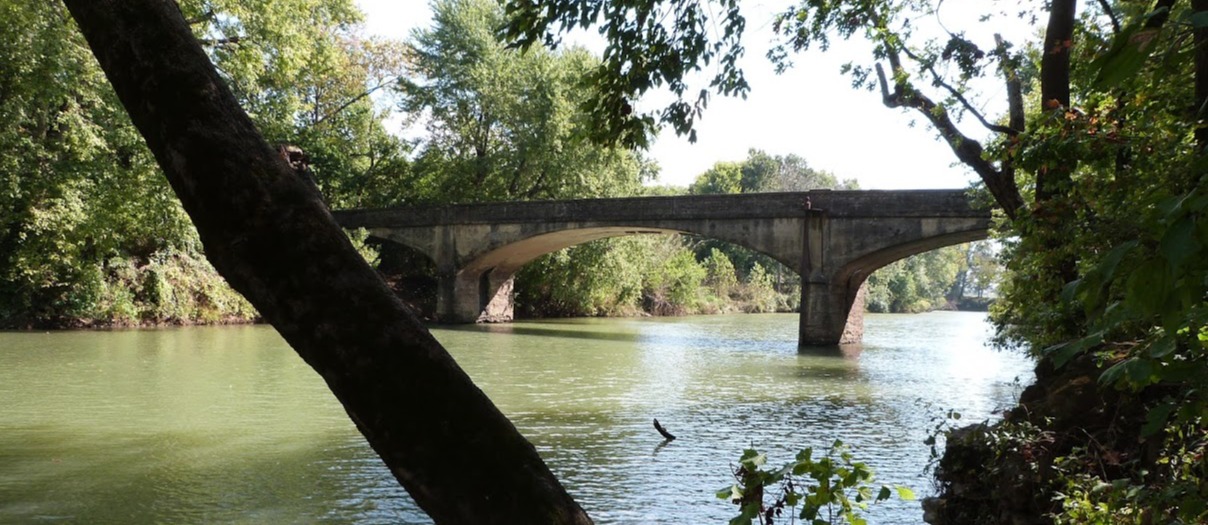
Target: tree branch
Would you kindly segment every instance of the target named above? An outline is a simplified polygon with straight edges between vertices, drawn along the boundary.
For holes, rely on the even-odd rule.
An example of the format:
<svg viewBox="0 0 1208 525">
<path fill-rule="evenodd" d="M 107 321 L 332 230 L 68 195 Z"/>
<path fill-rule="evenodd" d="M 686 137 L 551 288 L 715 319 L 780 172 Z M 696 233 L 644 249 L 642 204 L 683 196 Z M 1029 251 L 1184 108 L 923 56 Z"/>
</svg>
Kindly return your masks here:
<svg viewBox="0 0 1208 525">
<path fill-rule="evenodd" d="M 1157 0 L 1146 22 L 1144 27 L 1148 29 L 1161 28 L 1169 18 L 1174 4 L 1177 0 Z"/>
<path fill-rule="evenodd" d="M 1121 30 L 1121 26 L 1119 21 L 1112 8 L 1107 0 L 1097 0 L 1100 7 L 1109 18 L 1113 29 L 1113 34 L 1118 34 Z"/>
<path fill-rule="evenodd" d="M 653 424 L 654 428 L 663 436 L 666 441 L 671 441 L 676 439 L 676 436 L 667 431 L 659 422 L 657 419 L 653 419 Z"/>
<path fill-rule="evenodd" d="M 999 56 L 1000 69 L 1006 84 L 1008 100 L 1008 126 L 1022 134 L 1026 128 L 1026 118 L 1022 92 L 1022 86 L 1015 63 L 1010 55 L 1005 42 L 999 34 L 995 34 L 996 51 Z M 1017 186 L 1014 163 L 1017 143 L 1013 142 L 1008 145 L 1008 150 L 999 163 L 1003 179 L 1009 181 L 1012 186 Z"/>
<path fill-rule="evenodd" d="M 1014 220 L 1025 205 L 1014 178 L 1014 170 L 1002 171 L 982 156 L 983 148 L 979 142 L 964 135 L 955 124 L 945 109 L 917 90 L 906 78 L 898 46 L 887 40 L 882 43 L 894 77 L 894 90 L 890 91 L 887 78 L 880 63 L 874 64 L 884 105 L 891 108 L 905 107 L 917 110 L 934 126 L 960 161 L 976 172 L 1009 219 Z M 868 17 L 877 27 L 887 31 L 881 17 L 874 11 L 869 11 Z"/>
<path fill-rule="evenodd" d="M 1021 81 L 1014 63 L 1010 60 L 1005 42 L 999 34 L 995 34 L 995 39 L 1000 59 L 1000 69 L 1003 74 L 1008 94 L 1008 126 L 1018 132 L 1024 132 L 1026 119 L 1022 93 Z"/>
<path fill-rule="evenodd" d="M 323 115 L 315 120 L 310 127 L 315 127 L 321 124 L 325 121 L 346 109 L 356 102 L 369 96 L 378 90 L 399 80 L 400 76 L 396 76 L 384 81 L 373 87 L 353 97 L 345 102 L 335 109 Z"/>
<path fill-rule="evenodd" d="M 988 121 L 964 96 L 960 91 L 942 79 L 941 75 L 935 70 L 933 65 L 923 60 L 908 49 L 903 48 L 902 51 L 906 56 L 922 66 L 932 77 L 932 81 L 936 86 L 944 88 L 954 98 L 988 130 L 1013 136 L 1018 134 L 1018 131 L 1010 127 L 994 124 Z"/>
<path fill-rule="evenodd" d="M 1025 204 L 1012 177 L 1007 177 L 982 156 L 983 148 L 979 142 L 968 137 L 961 133 L 946 111 L 932 100 L 921 94 L 906 82 L 895 80 L 893 92 L 889 90 L 888 81 L 880 63 L 875 66 L 884 105 L 891 108 L 905 107 L 914 109 L 925 116 L 949 145 L 959 160 L 977 173 L 1008 217 L 1014 219 Z M 887 56 L 896 74 L 901 75 L 900 57 L 894 52 L 889 52 Z"/>
<path fill-rule="evenodd" d="M 1050 19 L 1046 28 L 1041 63 L 1041 89 L 1042 103 L 1046 109 L 1061 108 L 1068 108 L 1070 104 L 1070 55 L 1076 10 L 1076 0 L 1052 0 L 1050 11 Z"/>
<path fill-rule="evenodd" d="M 186 19 L 186 24 L 191 26 L 214 19 L 215 15 L 216 15 L 215 11 L 211 9 L 200 15 L 196 17 L 192 18 Z"/>
<path fill-rule="evenodd" d="M 237 35 L 229 37 L 214 39 L 198 39 L 199 43 L 204 46 L 221 46 L 237 44 L 242 41 L 242 37 Z"/>
</svg>

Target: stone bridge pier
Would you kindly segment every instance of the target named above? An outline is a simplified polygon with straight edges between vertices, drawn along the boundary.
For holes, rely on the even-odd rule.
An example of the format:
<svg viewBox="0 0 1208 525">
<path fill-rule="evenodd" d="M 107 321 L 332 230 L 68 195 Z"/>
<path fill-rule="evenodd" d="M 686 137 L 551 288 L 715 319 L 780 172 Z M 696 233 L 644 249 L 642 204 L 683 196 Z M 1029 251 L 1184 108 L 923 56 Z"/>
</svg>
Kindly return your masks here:
<svg viewBox="0 0 1208 525">
<path fill-rule="evenodd" d="M 961 190 L 859 191 L 816 190 L 812 192 L 555 201 L 336 211 L 336 219 L 347 228 L 367 228 L 374 237 L 395 241 L 427 255 L 434 261 L 439 275 L 437 318 L 442 322 L 462 323 L 507 321 L 512 319 L 512 277 L 523 265 L 544 254 L 589 241 L 623 235 L 680 233 L 717 239 L 753 249 L 777 260 L 801 275 L 800 345 L 830 345 L 858 341 L 862 334 L 862 284 L 874 270 L 899 259 L 945 246 L 985 238 L 990 220 L 989 210 L 974 208 Z"/>
<path fill-rule="evenodd" d="M 514 303 L 512 294 L 514 285 L 514 271 L 494 268 L 479 271 L 451 268 L 440 272 L 438 290 L 437 316 L 440 321 L 451 323 L 504 322 L 512 321 L 514 315 Z"/>
</svg>

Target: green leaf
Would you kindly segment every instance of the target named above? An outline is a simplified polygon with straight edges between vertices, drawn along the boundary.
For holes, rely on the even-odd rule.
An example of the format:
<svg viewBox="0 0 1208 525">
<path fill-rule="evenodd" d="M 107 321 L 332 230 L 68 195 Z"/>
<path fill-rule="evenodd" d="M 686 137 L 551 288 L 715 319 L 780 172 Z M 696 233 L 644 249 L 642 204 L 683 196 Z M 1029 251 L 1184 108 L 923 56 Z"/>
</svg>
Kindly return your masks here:
<svg viewBox="0 0 1208 525">
<path fill-rule="evenodd" d="M 813 520 L 817 517 L 820 506 L 814 502 L 815 498 L 814 494 L 806 497 L 807 502 L 800 513 L 799 517 L 804 520 Z"/>
<path fill-rule="evenodd" d="M 1208 12 L 1204 11 L 1200 11 L 1192 14 L 1188 17 L 1188 22 L 1196 29 L 1200 29 L 1208 26 Z"/>
<path fill-rule="evenodd" d="M 1153 361 L 1137 357 L 1130 357 L 1118 363 L 1107 370 L 1100 376 L 1100 381 L 1105 384 L 1126 385 L 1136 388 L 1147 386 L 1153 382 L 1154 378 Z"/>
<path fill-rule="evenodd" d="M 1141 429 L 1141 437 L 1149 437 L 1154 435 L 1164 427 L 1169 416 L 1175 408 L 1174 403 L 1165 403 L 1155 407 L 1149 411 L 1146 417 L 1146 422 Z"/>
<path fill-rule="evenodd" d="M 811 447 L 806 447 L 799 451 L 796 457 L 796 461 L 804 463 L 811 463 L 812 449 Z"/>
<path fill-rule="evenodd" d="M 890 498 L 892 494 L 891 489 L 887 486 L 882 486 L 876 498 L 876 501 L 882 501 L 886 500 Z"/>
<path fill-rule="evenodd" d="M 1164 261 L 1158 258 L 1151 258 L 1140 265 L 1130 276 L 1126 285 L 1125 304 L 1129 309 L 1143 316 L 1151 316 L 1158 313 L 1165 303 L 1171 289 L 1173 280 L 1169 265 Z"/>
<path fill-rule="evenodd" d="M 766 455 L 758 454 L 751 456 L 745 454 L 739 462 L 753 467 L 758 467 L 764 465 L 767 459 Z"/>
<path fill-rule="evenodd" d="M 1155 381 L 1154 372 L 1154 363 L 1148 359 L 1136 359 L 1133 364 L 1127 367 L 1128 380 L 1139 387 L 1146 386 Z"/>
<path fill-rule="evenodd" d="M 1109 279 L 1113 278 L 1116 270 L 1120 262 L 1126 254 L 1138 246 L 1139 242 L 1136 240 L 1128 241 L 1116 246 L 1103 257 L 1097 267 L 1098 270 Z"/>
<path fill-rule="evenodd" d="M 1125 364 L 1136 359 L 1137 358 L 1128 358 L 1114 365 L 1106 370 L 1101 374 L 1099 379 L 1101 383 L 1111 385 L 1117 384 L 1117 383 L 1125 374 Z"/>
<path fill-rule="evenodd" d="M 1083 338 L 1051 346 L 1042 351 L 1053 363 L 1055 367 L 1060 368 L 1074 357 L 1102 343 L 1104 331 L 1098 331 Z"/>
<path fill-rule="evenodd" d="M 1081 279 L 1076 279 L 1066 284 L 1063 288 L 1060 296 L 1064 302 L 1071 303 L 1078 296 L 1080 292 L 1083 292 L 1089 285 L 1085 282 L 1086 278 Z M 1091 275 L 1089 272 L 1087 278 Z"/>
<path fill-rule="evenodd" d="M 903 486 L 896 486 L 896 491 L 897 489 L 899 499 L 907 501 L 912 501 L 916 499 L 916 495 L 912 490 L 907 487 Z"/>
<path fill-rule="evenodd" d="M 1182 267 L 1183 263 L 1198 253 L 1201 247 L 1195 236 L 1195 220 L 1190 216 L 1184 216 L 1173 224 L 1166 232 L 1160 243 L 1160 252 L 1168 261 L 1173 269 L 1177 270 Z"/>
<path fill-rule="evenodd" d="M 1119 33 L 1114 40 L 1111 49 L 1105 54 L 1095 59 L 1090 66 L 1092 71 L 1097 71 L 1096 77 L 1093 83 L 1093 88 L 1097 90 L 1106 90 L 1116 87 L 1125 80 L 1135 76 L 1143 66 L 1152 48 L 1151 42 L 1158 36 L 1160 29 L 1144 28 L 1134 26 Z"/>
<path fill-rule="evenodd" d="M 1162 216 L 1169 220 L 1175 218 L 1183 212 L 1183 206 L 1190 195 L 1179 195 L 1171 196 L 1161 200 L 1157 204 L 1157 209 Z"/>
<path fill-rule="evenodd" d="M 716 492 L 716 498 L 729 501 L 737 500 L 742 498 L 742 492 L 740 488 L 737 484 L 735 484 L 722 489 Z"/>
<path fill-rule="evenodd" d="M 1151 343 L 1145 352 L 1151 357 L 1158 359 L 1162 358 L 1174 352 L 1177 347 L 1174 337 L 1167 335 Z"/>
</svg>

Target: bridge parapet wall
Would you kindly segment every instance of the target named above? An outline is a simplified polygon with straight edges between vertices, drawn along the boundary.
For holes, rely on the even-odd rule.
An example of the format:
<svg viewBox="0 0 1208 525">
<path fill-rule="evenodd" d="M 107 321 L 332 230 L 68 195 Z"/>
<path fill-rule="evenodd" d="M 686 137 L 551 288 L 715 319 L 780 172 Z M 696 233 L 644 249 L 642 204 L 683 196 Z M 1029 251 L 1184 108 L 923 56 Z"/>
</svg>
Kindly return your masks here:
<svg viewBox="0 0 1208 525">
<path fill-rule="evenodd" d="M 359 228 L 546 222 L 575 222 L 600 221 L 617 223 L 637 220 L 716 219 L 736 219 L 802 217 L 806 208 L 825 210 L 833 217 L 989 217 L 988 210 L 973 209 L 964 190 L 868 190 L 846 191 L 815 190 L 804 192 L 646 197 L 464 204 L 333 211 L 340 225 L 350 228 Z"/>
</svg>

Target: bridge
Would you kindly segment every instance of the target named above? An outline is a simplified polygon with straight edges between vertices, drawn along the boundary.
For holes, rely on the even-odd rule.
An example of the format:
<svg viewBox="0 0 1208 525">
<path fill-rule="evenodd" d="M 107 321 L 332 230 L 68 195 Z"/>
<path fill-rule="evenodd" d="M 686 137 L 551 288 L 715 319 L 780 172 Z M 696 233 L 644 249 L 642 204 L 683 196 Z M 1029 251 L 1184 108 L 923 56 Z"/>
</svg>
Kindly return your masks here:
<svg viewBox="0 0 1208 525">
<path fill-rule="evenodd" d="M 334 211 L 337 221 L 346 228 L 366 228 L 372 236 L 400 243 L 432 258 L 439 275 L 437 317 L 442 322 L 463 323 L 505 321 L 512 319 L 512 280 L 515 272 L 536 257 L 581 243 L 622 235 L 679 233 L 714 238 L 761 252 L 795 270 L 802 277 L 799 340 L 800 345 L 831 345 L 858 341 L 862 334 L 863 309 L 862 284 L 873 271 L 896 260 L 941 247 L 985 238 L 990 224 L 990 210 L 973 206 L 963 190 L 855 191 L 814 190 L 807 192 L 515 202 Z"/>
</svg>

